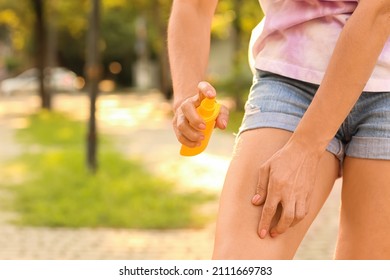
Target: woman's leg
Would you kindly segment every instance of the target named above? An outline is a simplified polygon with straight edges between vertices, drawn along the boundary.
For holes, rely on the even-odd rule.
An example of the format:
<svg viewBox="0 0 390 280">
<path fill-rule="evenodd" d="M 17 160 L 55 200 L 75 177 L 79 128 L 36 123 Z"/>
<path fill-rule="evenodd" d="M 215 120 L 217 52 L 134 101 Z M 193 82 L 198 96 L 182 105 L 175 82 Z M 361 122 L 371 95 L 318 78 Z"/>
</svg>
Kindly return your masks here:
<svg viewBox="0 0 390 280">
<path fill-rule="evenodd" d="M 337 244 L 335 259 L 390 259 L 390 161 L 386 160 L 372 160 L 347 157 L 344 166 L 344 173 L 342 193 L 342 202 L 340 220 L 340 231 Z"/>
<path fill-rule="evenodd" d="M 318 167 L 318 175 L 313 193 L 309 212 L 305 219 L 283 234 L 275 238 L 266 237 L 265 239 L 260 239 L 257 233 L 257 229 L 262 207 L 256 207 L 251 204 L 251 199 L 255 191 L 258 179 L 258 171 L 260 166 L 287 142 L 291 135 L 289 131 L 269 128 L 262 128 L 244 132 L 240 135 L 231 164 L 228 171 L 223 190 L 221 195 L 213 258 L 218 259 L 292 259 L 306 232 L 328 196 L 338 174 L 339 162 L 334 155 L 326 152 Z"/>
</svg>

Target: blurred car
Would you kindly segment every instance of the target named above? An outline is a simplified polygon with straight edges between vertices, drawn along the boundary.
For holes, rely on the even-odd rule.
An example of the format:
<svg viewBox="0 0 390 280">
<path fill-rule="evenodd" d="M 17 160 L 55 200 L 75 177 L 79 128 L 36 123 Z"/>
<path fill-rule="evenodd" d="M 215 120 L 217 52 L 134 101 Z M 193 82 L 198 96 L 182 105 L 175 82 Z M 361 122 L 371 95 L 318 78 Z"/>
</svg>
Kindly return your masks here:
<svg viewBox="0 0 390 280">
<path fill-rule="evenodd" d="M 31 68 L 14 77 L 3 80 L 0 84 L 0 91 L 5 95 L 10 95 L 16 92 L 29 92 L 38 91 L 39 87 L 39 83 L 38 76 L 39 72 L 37 68 Z M 75 91 L 79 89 L 77 85 L 78 77 L 75 73 L 65 68 L 61 67 L 55 67 L 51 68 L 45 69 L 46 73 L 51 75 L 46 75 L 48 81 L 46 81 L 50 87 L 53 91 L 58 92 L 64 91 L 67 92 L 71 91 Z"/>
</svg>

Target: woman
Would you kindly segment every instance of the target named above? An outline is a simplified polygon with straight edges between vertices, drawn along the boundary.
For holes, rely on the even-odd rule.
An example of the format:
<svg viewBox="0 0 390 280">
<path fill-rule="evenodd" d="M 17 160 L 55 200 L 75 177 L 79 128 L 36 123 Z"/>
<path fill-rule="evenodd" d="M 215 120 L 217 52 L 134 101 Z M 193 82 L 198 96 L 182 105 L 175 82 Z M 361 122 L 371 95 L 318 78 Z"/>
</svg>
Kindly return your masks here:
<svg viewBox="0 0 390 280">
<path fill-rule="evenodd" d="M 253 33 L 251 55 L 255 73 L 243 121 L 221 196 L 213 259 L 291 259 L 329 194 L 336 179 L 343 174 L 342 203 L 335 259 L 390 259 L 390 145 L 390 0 L 337 1 L 303 0 L 259 0 L 266 16 Z M 178 139 L 183 144 L 194 147 L 202 140 L 204 124 L 194 110 L 201 99 L 216 96 L 215 89 L 204 80 L 210 44 L 210 25 L 218 0 L 176 0 L 173 4 L 168 33 L 168 43 L 174 89 L 174 111 L 173 126 Z M 217 128 L 225 129 L 229 112 L 224 107 L 217 120 Z"/>
</svg>

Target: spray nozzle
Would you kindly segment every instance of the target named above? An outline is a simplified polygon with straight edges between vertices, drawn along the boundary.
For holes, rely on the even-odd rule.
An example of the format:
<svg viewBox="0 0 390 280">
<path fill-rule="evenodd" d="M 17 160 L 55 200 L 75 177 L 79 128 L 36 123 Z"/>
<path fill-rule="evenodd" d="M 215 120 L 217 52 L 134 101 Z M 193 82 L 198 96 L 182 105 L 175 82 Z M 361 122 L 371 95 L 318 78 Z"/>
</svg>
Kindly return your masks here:
<svg viewBox="0 0 390 280">
<path fill-rule="evenodd" d="M 199 107 L 198 108 L 198 112 L 205 117 L 207 117 L 211 116 L 216 108 L 217 102 L 216 104 L 215 98 L 207 98 L 203 99 Z"/>
</svg>

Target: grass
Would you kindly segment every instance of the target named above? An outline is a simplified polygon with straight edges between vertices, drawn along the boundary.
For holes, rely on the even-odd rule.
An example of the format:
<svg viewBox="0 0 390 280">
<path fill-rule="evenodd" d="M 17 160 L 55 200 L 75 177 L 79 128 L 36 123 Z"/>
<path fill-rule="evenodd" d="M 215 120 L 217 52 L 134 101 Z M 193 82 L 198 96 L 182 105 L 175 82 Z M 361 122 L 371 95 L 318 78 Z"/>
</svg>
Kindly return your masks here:
<svg viewBox="0 0 390 280">
<path fill-rule="evenodd" d="M 232 110 L 229 114 L 229 120 L 228 125 L 226 129 L 227 132 L 232 133 L 237 133 L 241 124 L 244 113 L 245 112 L 241 111 Z"/>
<path fill-rule="evenodd" d="M 19 131 L 17 135 L 19 140 L 23 143 L 28 144 L 38 144 L 42 146 L 58 146 L 63 148 L 67 147 L 84 145 L 82 141 L 85 137 L 85 130 L 86 124 L 72 120 L 63 114 L 44 110 L 39 113 L 30 116 L 28 120 L 28 127 Z"/>
<path fill-rule="evenodd" d="M 31 153 L 25 153 L 10 164 L 26 172 L 22 175 L 26 180 L 7 187 L 14 195 L 14 200 L 10 207 L 21 215 L 17 223 L 23 225 L 59 227 L 105 227 L 151 229 L 160 229 L 194 227 L 202 227 L 210 218 L 195 211 L 203 204 L 215 199 L 214 195 L 198 191 L 187 192 L 179 191 L 175 188 L 173 183 L 157 178 L 148 172 L 139 162 L 126 160 L 117 152 L 112 149 L 108 139 L 101 145 L 99 157 L 99 170 L 97 174 L 93 175 L 87 172 L 84 162 L 84 148 L 83 141 L 85 133 L 83 125 L 70 119 L 63 115 L 45 112 L 33 116 L 29 119 L 30 125 L 18 133 L 19 140 L 26 144 L 39 145 L 43 147 L 39 152 Z"/>
</svg>

